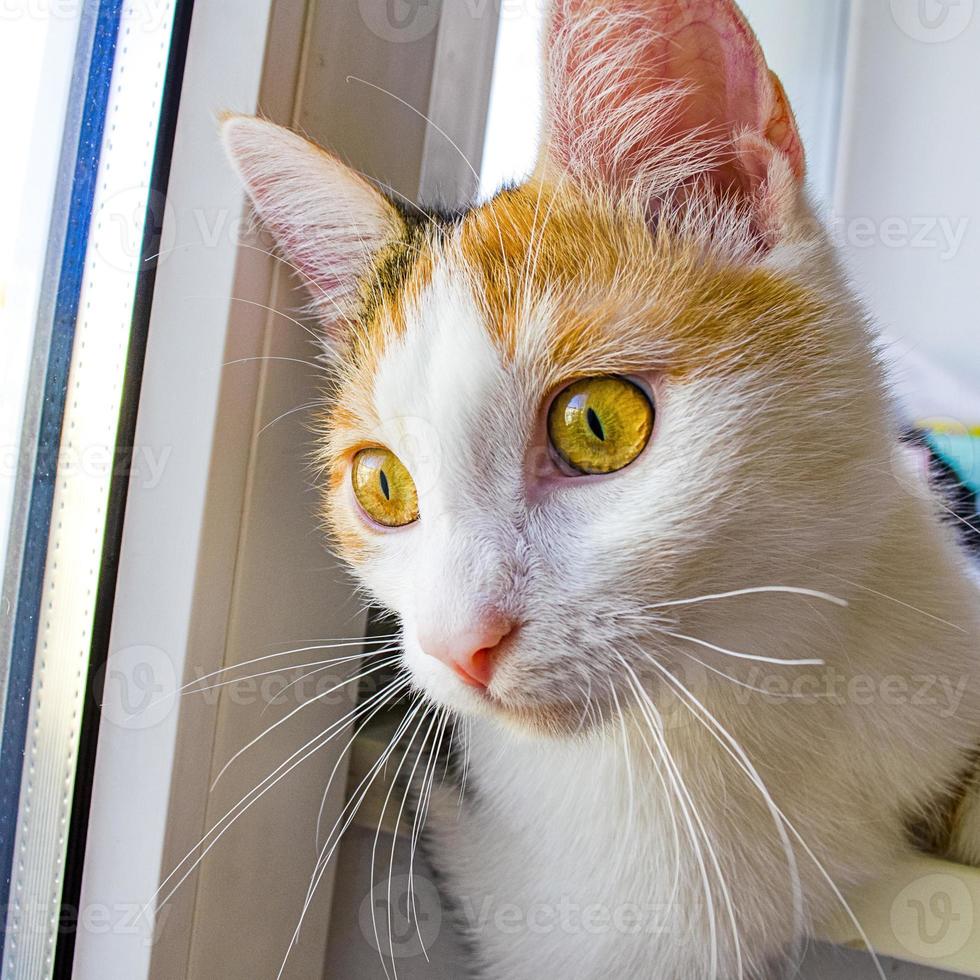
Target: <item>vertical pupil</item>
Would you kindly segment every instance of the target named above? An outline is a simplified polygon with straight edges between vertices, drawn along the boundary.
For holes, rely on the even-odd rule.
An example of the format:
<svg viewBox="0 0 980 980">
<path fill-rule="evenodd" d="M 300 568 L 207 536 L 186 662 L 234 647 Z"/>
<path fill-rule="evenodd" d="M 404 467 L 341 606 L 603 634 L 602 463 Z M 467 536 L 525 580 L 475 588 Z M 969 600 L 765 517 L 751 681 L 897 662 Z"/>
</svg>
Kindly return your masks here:
<svg viewBox="0 0 980 980">
<path fill-rule="evenodd" d="M 389 481 L 386 473 L 382 468 L 379 475 L 380 487 L 385 499 L 389 501 L 391 500 L 391 494 Z"/>
<path fill-rule="evenodd" d="M 605 441 L 605 436 L 601 421 L 594 409 L 589 408 L 586 414 L 587 422 L 592 433 L 601 441 Z"/>
</svg>

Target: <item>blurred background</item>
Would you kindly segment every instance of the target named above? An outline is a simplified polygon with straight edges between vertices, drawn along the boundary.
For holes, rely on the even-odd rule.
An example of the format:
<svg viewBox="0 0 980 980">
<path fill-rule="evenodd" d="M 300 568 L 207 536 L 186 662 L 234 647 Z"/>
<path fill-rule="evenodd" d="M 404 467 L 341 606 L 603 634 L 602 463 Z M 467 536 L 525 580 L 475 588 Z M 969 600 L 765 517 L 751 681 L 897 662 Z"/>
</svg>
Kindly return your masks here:
<svg viewBox="0 0 980 980">
<path fill-rule="evenodd" d="M 349 581 L 320 545 L 310 473 L 308 416 L 322 383 L 299 292 L 250 230 L 249 215 L 215 138 L 215 113 L 224 109 L 262 114 L 310 134 L 399 195 L 448 204 L 485 196 L 532 168 L 540 135 L 541 0 L 3 0 L 0 15 L 0 550 L 4 577 L 0 608 L 0 876 L 4 978 L 275 977 L 309 886 L 318 813 L 343 817 L 345 803 L 378 755 L 371 734 L 330 744 L 268 794 L 248 794 L 329 723 L 344 731 L 358 691 L 331 699 L 296 682 L 319 643 L 359 644 L 369 625 Z M 809 189 L 879 332 L 905 423 L 922 427 L 970 491 L 980 490 L 980 97 L 980 20 L 973 0 L 743 0 L 744 8 L 795 106 L 809 157 Z M 936 864 L 887 893 L 862 898 L 891 977 L 926 980 L 944 969 L 980 977 L 980 885 L 974 872 Z M 385 976 L 370 928 L 373 828 L 381 801 L 368 799 L 320 880 L 285 976 Z M 459 977 L 459 952 L 422 872 L 423 928 L 403 920 L 396 965 L 401 977 Z M 800 974 L 810 978 L 877 976 L 869 956 L 817 944 Z M 169 874 L 190 853 L 187 880 L 158 916 L 145 910 Z M 223 766 L 270 724 L 290 716 L 225 777 Z M 231 668 L 237 685 L 217 690 L 206 681 Z M 276 689 L 249 663 L 271 657 Z M 920 902 L 926 920 L 908 924 L 907 902 Z M 399 830 L 388 818 L 385 847 Z"/>
</svg>

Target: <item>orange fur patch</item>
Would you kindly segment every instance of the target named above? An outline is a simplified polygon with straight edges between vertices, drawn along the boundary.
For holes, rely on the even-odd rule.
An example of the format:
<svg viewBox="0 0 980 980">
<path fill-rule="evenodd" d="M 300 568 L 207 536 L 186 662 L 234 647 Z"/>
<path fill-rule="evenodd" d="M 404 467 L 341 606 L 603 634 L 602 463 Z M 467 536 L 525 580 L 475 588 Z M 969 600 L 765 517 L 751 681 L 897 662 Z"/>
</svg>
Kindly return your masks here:
<svg viewBox="0 0 980 980">
<path fill-rule="evenodd" d="M 679 237 L 666 222 L 652 235 L 645 220 L 604 202 L 589 202 L 573 191 L 532 183 L 501 195 L 469 216 L 460 230 L 462 258 L 475 277 L 491 337 L 508 360 L 516 356 L 526 312 L 547 301 L 552 306 L 548 353 L 552 369 L 566 375 L 619 372 L 656 368 L 676 377 L 697 372 L 715 373 L 774 360 L 810 358 L 814 354 L 812 326 L 824 311 L 819 301 L 798 283 L 764 269 L 733 265 L 712 257 L 701 244 Z"/>
<path fill-rule="evenodd" d="M 531 181 L 470 212 L 456 228 L 439 232 L 416 230 L 410 238 L 412 253 L 382 255 L 364 289 L 363 315 L 343 357 L 336 395 L 321 419 L 321 462 L 328 475 L 328 498 L 345 491 L 351 458 L 380 423 L 371 400 L 376 372 L 391 339 L 404 335 L 407 312 L 429 284 L 436 264 L 445 262 L 470 279 L 490 337 L 505 361 L 532 377 L 544 398 L 557 385 L 581 376 L 657 371 L 677 381 L 760 368 L 798 372 L 832 360 L 829 338 L 813 326 L 828 317 L 823 302 L 798 282 L 765 269 L 723 261 L 664 222 L 652 234 L 645 219 L 602 200 L 587 200 L 576 189 Z M 365 534 L 348 507 L 328 507 L 328 522 L 342 554 L 363 557 Z M 530 341 L 528 315 L 546 310 L 546 335 Z"/>
</svg>

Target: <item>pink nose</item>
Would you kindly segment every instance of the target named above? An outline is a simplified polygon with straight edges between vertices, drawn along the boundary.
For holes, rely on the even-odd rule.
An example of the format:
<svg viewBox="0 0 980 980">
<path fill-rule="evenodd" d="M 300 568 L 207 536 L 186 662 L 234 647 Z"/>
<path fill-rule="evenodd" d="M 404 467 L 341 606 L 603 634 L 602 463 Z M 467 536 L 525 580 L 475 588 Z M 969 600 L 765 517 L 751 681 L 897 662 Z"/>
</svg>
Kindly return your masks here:
<svg viewBox="0 0 980 980">
<path fill-rule="evenodd" d="M 503 617 L 489 617 L 464 630 L 450 634 L 424 634 L 420 636 L 420 643 L 425 653 L 447 665 L 468 685 L 485 690 L 490 685 L 501 643 L 513 630 L 515 624 Z"/>
</svg>

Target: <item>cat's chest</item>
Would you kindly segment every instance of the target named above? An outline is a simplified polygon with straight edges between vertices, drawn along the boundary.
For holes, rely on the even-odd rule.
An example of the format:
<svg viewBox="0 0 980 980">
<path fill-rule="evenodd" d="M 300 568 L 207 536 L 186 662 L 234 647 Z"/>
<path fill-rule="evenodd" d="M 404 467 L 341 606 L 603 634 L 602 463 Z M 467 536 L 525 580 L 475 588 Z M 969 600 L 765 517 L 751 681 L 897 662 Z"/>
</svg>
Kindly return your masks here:
<svg viewBox="0 0 980 980">
<path fill-rule="evenodd" d="M 433 830 L 440 868 L 461 922 L 492 967 L 484 976 L 522 980 L 537 977 L 581 978 L 650 976 L 650 961 L 658 960 L 663 978 L 698 976 L 704 942 L 685 910 L 697 909 L 702 893 L 698 862 L 690 850 L 684 819 L 671 809 L 655 770 L 628 771 L 614 746 L 572 747 L 508 746 L 506 752 L 476 739 L 471 749 L 469 788 L 463 809 L 458 807 L 458 792 L 443 794 L 435 806 Z"/>
</svg>

